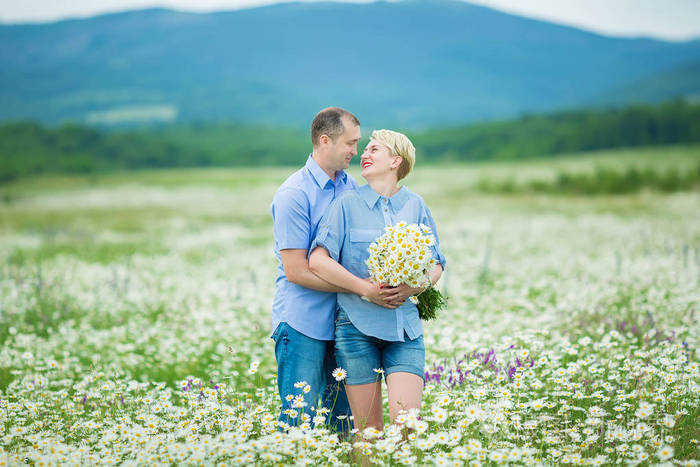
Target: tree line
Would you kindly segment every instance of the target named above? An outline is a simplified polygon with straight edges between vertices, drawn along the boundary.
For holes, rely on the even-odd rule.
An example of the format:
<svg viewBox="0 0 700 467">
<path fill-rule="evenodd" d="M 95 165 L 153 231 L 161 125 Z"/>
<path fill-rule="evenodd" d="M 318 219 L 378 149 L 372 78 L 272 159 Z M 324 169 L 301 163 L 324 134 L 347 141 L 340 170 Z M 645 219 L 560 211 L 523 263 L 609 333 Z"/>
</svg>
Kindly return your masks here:
<svg viewBox="0 0 700 467">
<path fill-rule="evenodd" d="M 152 168 L 231 166 L 299 165 L 312 148 L 306 131 L 288 128 L 274 128 L 235 124 L 184 124 L 155 128 L 108 130 L 75 124 L 47 127 L 35 122 L 11 122 L 0 125 L 0 182 L 43 173 L 85 173 Z M 675 100 L 657 105 L 637 105 L 619 109 L 601 110 L 575 110 L 543 115 L 531 115 L 507 121 L 482 123 L 459 127 L 407 132 L 415 144 L 419 157 L 432 162 L 455 162 L 497 160 L 514 160 L 609 148 L 700 142 L 700 103 Z"/>
<path fill-rule="evenodd" d="M 574 110 L 545 115 L 532 115 L 509 121 L 483 123 L 465 127 L 433 130 L 414 135 L 414 143 L 427 158 L 453 161 L 472 160 L 511 160 L 612 148 L 700 142 L 700 103 L 681 100 L 675 100 L 656 105 L 637 105 L 619 109 L 601 110 Z"/>
</svg>

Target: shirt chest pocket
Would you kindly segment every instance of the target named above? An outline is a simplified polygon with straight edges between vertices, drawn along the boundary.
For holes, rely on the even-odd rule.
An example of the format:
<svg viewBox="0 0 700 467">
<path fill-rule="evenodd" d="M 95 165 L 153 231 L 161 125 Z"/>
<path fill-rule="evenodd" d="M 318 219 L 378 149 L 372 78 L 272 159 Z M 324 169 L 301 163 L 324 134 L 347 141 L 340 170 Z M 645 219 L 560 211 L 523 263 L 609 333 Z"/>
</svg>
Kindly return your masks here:
<svg viewBox="0 0 700 467">
<path fill-rule="evenodd" d="M 381 235 L 383 231 L 376 229 L 350 229 L 349 234 L 350 257 L 352 262 L 356 264 L 361 263 L 364 268 L 364 262 L 369 256 L 368 248 L 371 243 L 377 240 Z"/>
</svg>

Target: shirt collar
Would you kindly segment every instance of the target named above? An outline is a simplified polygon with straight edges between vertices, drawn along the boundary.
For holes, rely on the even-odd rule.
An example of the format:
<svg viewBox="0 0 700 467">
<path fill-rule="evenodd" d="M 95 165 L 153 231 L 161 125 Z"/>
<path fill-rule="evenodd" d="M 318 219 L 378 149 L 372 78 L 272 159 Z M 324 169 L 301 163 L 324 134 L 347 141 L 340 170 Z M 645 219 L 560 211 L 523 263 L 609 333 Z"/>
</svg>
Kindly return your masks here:
<svg viewBox="0 0 700 467">
<path fill-rule="evenodd" d="M 312 154 L 310 154 L 305 165 L 320 188 L 325 188 L 329 182 L 333 183 L 333 181 L 312 157 Z M 347 183 L 347 174 L 342 170 L 337 172 L 336 173 L 336 183 L 339 181 L 343 183 Z"/>
<path fill-rule="evenodd" d="M 382 197 L 371 188 L 368 183 L 358 189 L 359 194 L 371 210 L 376 204 Z M 391 197 L 387 198 L 388 202 L 394 210 L 400 210 L 409 198 L 408 188 L 404 187 L 400 187 L 398 191 Z"/>
</svg>

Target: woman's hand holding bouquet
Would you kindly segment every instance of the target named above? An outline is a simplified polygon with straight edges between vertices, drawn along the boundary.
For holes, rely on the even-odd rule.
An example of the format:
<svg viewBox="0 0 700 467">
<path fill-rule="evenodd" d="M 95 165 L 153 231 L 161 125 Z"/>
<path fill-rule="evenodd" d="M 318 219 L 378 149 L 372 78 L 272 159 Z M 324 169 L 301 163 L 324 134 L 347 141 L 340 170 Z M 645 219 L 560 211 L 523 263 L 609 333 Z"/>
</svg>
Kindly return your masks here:
<svg viewBox="0 0 700 467">
<path fill-rule="evenodd" d="M 371 281 L 392 288 L 384 293 L 389 302 L 400 303 L 406 298 L 416 305 L 421 319 L 428 320 L 436 318 L 437 312 L 446 305 L 446 299 L 433 285 L 428 272 L 432 270 L 437 264 L 431 253 L 430 247 L 436 243 L 429 227 L 422 224 L 408 224 L 404 222 L 400 222 L 394 226 L 385 227 L 385 232 L 371 244 L 368 249 L 370 255 L 366 262 Z"/>
</svg>

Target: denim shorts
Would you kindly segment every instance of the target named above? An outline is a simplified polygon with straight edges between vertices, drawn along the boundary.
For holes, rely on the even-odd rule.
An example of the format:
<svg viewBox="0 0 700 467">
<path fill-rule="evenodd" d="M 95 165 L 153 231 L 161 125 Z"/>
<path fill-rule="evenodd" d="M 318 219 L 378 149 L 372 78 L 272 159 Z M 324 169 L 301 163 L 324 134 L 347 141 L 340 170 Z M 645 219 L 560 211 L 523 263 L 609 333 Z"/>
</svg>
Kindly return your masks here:
<svg viewBox="0 0 700 467">
<path fill-rule="evenodd" d="M 336 359 L 338 365 L 347 371 L 346 384 L 355 385 L 372 383 L 380 380 L 381 376 L 375 369 L 383 369 L 385 376 L 397 372 L 405 372 L 414 374 L 424 379 L 425 351 L 423 335 L 411 341 L 405 334 L 405 341 L 387 341 L 367 335 L 358 330 L 352 323 L 344 310 L 338 309 L 335 325 L 335 337 Z"/>
</svg>

